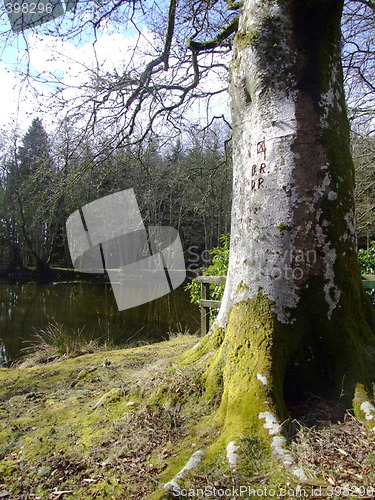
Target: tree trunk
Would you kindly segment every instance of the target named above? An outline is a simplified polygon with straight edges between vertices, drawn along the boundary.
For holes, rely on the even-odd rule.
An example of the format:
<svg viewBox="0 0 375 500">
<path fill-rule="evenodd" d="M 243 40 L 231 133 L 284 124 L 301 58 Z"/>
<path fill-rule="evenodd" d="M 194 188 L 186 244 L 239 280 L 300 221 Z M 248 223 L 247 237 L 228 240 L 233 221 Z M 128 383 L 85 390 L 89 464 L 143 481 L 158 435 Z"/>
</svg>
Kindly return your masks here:
<svg viewBox="0 0 375 500">
<path fill-rule="evenodd" d="M 354 173 L 349 144 L 349 128 L 346 112 L 340 56 L 340 24 L 342 0 L 267 0 L 245 0 L 235 44 L 231 83 L 234 161 L 232 224 L 229 273 L 222 306 L 214 329 L 196 351 L 195 357 L 215 346 L 216 350 L 206 374 L 206 390 L 214 395 L 220 386 L 223 392 L 219 413 L 226 444 L 244 434 L 258 433 L 272 442 L 271 447 L 276 455 L 287 460 L 278 423 L 288 417 L 288 403 L 305 400 L 312 395 L 350 404 L 357 388 L 357 409 L 368 416 L 375 410 L 370 403 L 364 405 L 366 393 L 375 379 L 375 321 L 373 309 L 363 290 L 357 258 L 354 207 Z"/>
</svg>

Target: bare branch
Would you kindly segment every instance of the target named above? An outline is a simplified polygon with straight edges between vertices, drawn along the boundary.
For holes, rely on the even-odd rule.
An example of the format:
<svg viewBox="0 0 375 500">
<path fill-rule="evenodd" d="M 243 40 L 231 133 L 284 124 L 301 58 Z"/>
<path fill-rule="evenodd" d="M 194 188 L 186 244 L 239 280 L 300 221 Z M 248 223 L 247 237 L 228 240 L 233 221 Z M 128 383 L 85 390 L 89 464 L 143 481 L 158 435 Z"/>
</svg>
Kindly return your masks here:
<svg viewBox="0 0 375 500">
<path fill-rule="evenodd" d="M 187 42 L 187 46 L 191 49 L 198 52 L 211 50 L 221 46 L 238 30 L 238 21 L 239 19 L 237 15 L 230 23 L 230 24 L 217 34 L 216 37 L 208 41 L 202 42 L 198 42 L 191 39 Z"/>
</svg>

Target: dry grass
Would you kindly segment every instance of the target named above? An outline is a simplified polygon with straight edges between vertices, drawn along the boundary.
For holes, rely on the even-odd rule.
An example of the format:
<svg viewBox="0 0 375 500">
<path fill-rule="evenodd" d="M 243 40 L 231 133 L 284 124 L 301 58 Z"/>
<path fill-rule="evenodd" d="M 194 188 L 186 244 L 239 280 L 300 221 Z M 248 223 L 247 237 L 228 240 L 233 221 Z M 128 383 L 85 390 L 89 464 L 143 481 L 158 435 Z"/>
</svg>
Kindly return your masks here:
<svg viewBox="0 0 375 500">
<path fill-rule="evenodd" d="M 125 340 L 121 345 L 115 345 L 109 332 L 107 332 L 99 338 L 88 332 L 83 328 L 76 331 L 67 328 L 53 320 L 44 328 L 34 332 L 31 339 L 23 341 L 24 346 L 21 351 L 19 359 L 12 363 L 12 367 L 20 367 L 24 368 L 46 364 L 97 352 L 119 349 L 139 347 L 155 342 L 157 340 L 149 341 L 140 340 L 134 338 L 137 334 L 130 338 Z M 168 332 L 164 340 L 172 339 L 176 339 L 182 336 L 190 336 L 189 329 L 183 329 L 179 324 L 176 331 Z"/>
<path fill-rule="evenodd" d="M 105 349 L 113 347 L 107 338 L 103 340 L 90 338 L 90 336 L 85 334 L 84 327 L 76 332 L 71 331 L 53 320 L 45 328 L 35 332 L 30 340 L 24 341 L 25 345 L 22 350 L 20 359 L 15 362 L 15 366 L 25 367 L 48 363 L 95 352 L 100 349 Z"/>
<path fill-rule="evenodd" d="M 212 418 L 220 400 L 205 399 L 202 378 L 206 363 L 182 367 L 175 365 L 177 355 L 193 347 L 198 339 L 194 337 L 180 337 L 169 341 L 133 349 L 103 352 L 27 369 L 0 370 L 0 496 L 19 500 L 56 498 L 140 500 L 162 498 L 162 483 L 170 481 L 197 449 L 210 450 L 220 430 Z M 288 488 L 298 497 L 300 491 L 307 492 L 311 498 L 344 498 L 345 494 L 334 495 L 337 491 L 354 493 L 346 498 L 373 498 L 367 494 L 375 484 L 375 433 L 369 431 L 346 410 L 318 399 L 311 399 L 307 403 L 289 408 L 293 416 L 290 446 L 295 459 L 309 478 L 308 483 L 300 483 L 270 457 L 268 447 L 254 436 L 240 439 L 241 453 L 236 469 L 230 468 L 223 448 L 208 451 L 200 467 L 189 474 L 183 484 L 185 488 L 223 491 L 228 488 L 246 485 L 256 490 Z M 320 495 L 312 494 L 314 485 L 321 485 Z M 242 498 L 260 498 L 250 494 Z M 223 497 L 219 495 L 210 495 L 211 499 Z"/>
</svg>

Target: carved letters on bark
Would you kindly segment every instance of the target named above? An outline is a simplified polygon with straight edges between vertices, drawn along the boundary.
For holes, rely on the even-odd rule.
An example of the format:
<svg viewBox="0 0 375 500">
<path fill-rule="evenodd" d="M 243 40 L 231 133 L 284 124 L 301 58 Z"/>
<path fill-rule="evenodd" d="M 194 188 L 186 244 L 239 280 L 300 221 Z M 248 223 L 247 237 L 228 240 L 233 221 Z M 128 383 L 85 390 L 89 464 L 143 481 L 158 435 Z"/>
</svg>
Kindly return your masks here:
<svg viewBox="0 0 375 500">
<path fill-rule="evenodd" d="M 263 158 L 264 162 L 262 162 L 259 166 L 256 164 L 252 165 L 251 170 L 251 192 L 261 188 L 264 188 L 264 176 L 266 173 L 266 168 L 267 166 L 265 162 L 266 160 L 266 143 L 265 139 L 257 143 L 257 154 L 264 154 Z"/>
</svg>

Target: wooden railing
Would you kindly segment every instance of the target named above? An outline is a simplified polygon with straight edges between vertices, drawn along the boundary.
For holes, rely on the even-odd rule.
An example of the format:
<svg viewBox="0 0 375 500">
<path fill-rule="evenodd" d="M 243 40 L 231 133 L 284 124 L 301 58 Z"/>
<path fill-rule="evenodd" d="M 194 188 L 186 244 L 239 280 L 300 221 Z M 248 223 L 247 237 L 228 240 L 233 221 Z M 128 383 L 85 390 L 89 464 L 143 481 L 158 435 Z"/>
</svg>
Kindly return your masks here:
<svg viewBox="0 0 375 500">
<path fill-rule="evenodd" d="M 226 276 L 200 276 L 196 279 L 201 283 L 201 298 L 200 302 L 201 318 L 201 335 L 205 335 L 209 331 L 210 309 L 214 308 L 218 309 L 221 305 L 221 300 L 210 300 L 210 284 L 225 284 L 226 280 Z M 362 278 L 363 287 L 366 289 L 375 289 L 375 275 L 363 275 Z"/>
<path fill-rule="evenodd" d="M 362 282 L 365 289 L 375 289 L 375 275 L 368 274 L 370 275 L 362 275 Z"/>
<path fill-rule="evenodd" d="M 201 335 L 205 335 L 209 331 L 210 309 L 215 308 L 217 309 L 220 308 L 221 302 L 220 300 L 210 300 L 210 284 L 225 284 L 226 280 L 226 276 L 200 276 L 196 279 L 201 282 L 201 298 L 200 302 L 201 316 Z"/>
</svg>

